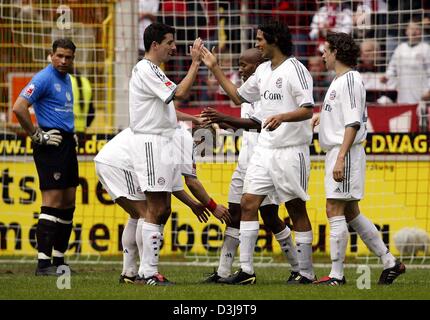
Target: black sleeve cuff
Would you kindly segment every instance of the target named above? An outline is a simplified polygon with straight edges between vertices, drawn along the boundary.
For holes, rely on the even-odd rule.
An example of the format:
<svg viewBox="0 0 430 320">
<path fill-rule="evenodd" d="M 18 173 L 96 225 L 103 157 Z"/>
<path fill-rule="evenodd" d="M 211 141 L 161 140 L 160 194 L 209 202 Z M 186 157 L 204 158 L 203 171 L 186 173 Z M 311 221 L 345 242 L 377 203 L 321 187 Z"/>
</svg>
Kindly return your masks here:
<svg viewBox="0 0 430 320">
<path fill-rule="evenodd" d="M 349 124 L 345 125 L 345 128 L 350 127 L 358 127 L 357 131 L 359 129 L 361 125 L 360 122 L 356 121 L 356 122 Z"/>
</svg>

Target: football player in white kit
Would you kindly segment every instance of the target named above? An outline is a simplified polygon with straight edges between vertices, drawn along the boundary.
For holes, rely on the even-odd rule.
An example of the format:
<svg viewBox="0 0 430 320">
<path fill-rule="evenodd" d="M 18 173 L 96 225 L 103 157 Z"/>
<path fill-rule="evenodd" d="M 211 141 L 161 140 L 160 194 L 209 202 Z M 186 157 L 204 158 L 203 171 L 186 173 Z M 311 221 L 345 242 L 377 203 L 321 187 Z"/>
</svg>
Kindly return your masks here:
<svg viewBox="0 0 430 320">
<path fill-rule="evenodd" d="M 314 283 L 336 286 L 345 284 L 344 269 L 344 263 L 349 235 L 347 222 L 356 231 L 371 251 L 381 258 L 384 268 L 379 280 L 378 284 L 391 284 L 397 276 L 405 272 L 405 265 L 394 258 L 381 239 L 378 231 L 372 222 L 360 213 L 358 202 L 363 198 L 366 161 L 363 143 L 366 138 L 367 131 L 366 126 L 367 117 L 366 104 L 366 93 L 360 73 L 352 69 L 356 66 L 359 53 L 359 48 L 350 35 L 343 33 L 332 33 L 327 38 L 324 48 L 323 58 L 328 70 L 334 70 L 336 75 L 326 94 L 319 118 L 315 117 L 315 125 L 319 124 L 319 141 L 322 148 L 326 153 L 325 172 L 326 211 L 330 227 L 330 252 L 332 263 L 332 268 L 329 276 L 324 277 Z"/>
<path fill-rule="evenodd" d="M 207 119 L 212 123 L 218 123 L 221 128 L 229 128 L 251 130 L 255 132 L 247 131 L 243 131 L 242 142 L 238 158 L 238 164 L 233 174 L 229 192 L 229 210 L 232 216 L 232 222 L 227 224 L 224 234 L 224 239 L 220 255 L 220 259 L 218 269 L 208 276 L 202 283 L 223 283 L 224 278 L 228 278 L 231 274 L 233 261 L 239 244 L 239 232 L 241 212 L 240 207 L 240 203 L 243 191 L 243 184 L 248 164 L 258 140 L 258 132 L 261 128 L 261 124 L 257 119 L 253 118 L 254 114 L 258 113 L 260 108 L 260 101 L 250 104 L 245 102 L 241 106 L 241 118 L 233 117 L 219 112 L 214 109 L 210 108 L 205 109 L 202 114 L 203 118 Z M 291 229 L 278 217 L 278 203 L 273 195 L 265 198 L 259 209 L 264 225 L 270 229 L 281 246 L 281 250 L 285 253 L 292 269 L 290 277 L 287 282 L 291 283 L 299 274 L 299 266 L 297 258 L 296 248 L 291 238 Z M 260 50 L 254 48 L 244 50 L 239 59 L 239 74 L 244 82 L 254 73 L 257 67 L 263 61 Z"/>
<path fill-rule="evenodd" d="M 119 283 L 134 283 L 138 272 L 137 258 L 142 256 L 142 224 L 145 220 L 147 204 L 145 195 L 140 188 L 138 179 L 133 167 L 130 152 L 130 142 L 133 134 L 130 128 L 126 128 L 109 141 L 99 152 L 94 159 L 97 175 L 99 180 L 114 202 L 124 209 L 130 216 L 122 234 L 123 258 L 123 268 Z M 191 134 L 182 127 L 178 127 L 174 136 L 176 165 L 191 192 L 200 202 L 196 202 L 184 191 L 182 179 L 175 180 L 173 188 L 173 195 L 190 208 L 201 222 L 207 222 L 210 215 L 207 210 L 212 211 L 215 217 L 224 223 L 230 222 L 230 215 L 226 207 L 218 204 L 212 209 L 208 203 L 212 200 L 197 177 L 193 153 L 193 143 Z M 200 119 L 177 111 L 178 119 L 190 121 L 197 125 L 201 123 Z M 159 232 L 163 232 L 162 225 Z"/>
<path fill-rule="evenodd" d="M 309 146 L 312 138 L 311 119 L 313 111 L 313 81 L 309 72 L 292 54 L 292 41 L 288 27 L 278 22 L 271 22 L 258 27 L 256 47 L 268 61 L 259 65 L 255 72 L 239 89 L 228 80 L 217 63 L 215 56 L 205 47 L 201 48 L 202 60 L 215 76 L 225 91 L 237 106 L 245 102 L 261 101 L 261 114 L 256 116 L 262 120 L 262 130 L 246 173 L 241 201 L 240 244 L 240 270 L 227 279 L 228 284 L 254 284 L 256 280 L 253 264 L 253 255 L 259 229 L 258 210 L 267 195 L 274 193 L 280 202 L 284 202 L 294 225 L 298 259 L 300 266 L 300 277 L 296 282 L 303 283 L 312 283 L 315 279 L 312 261 L 312 246 L 313 234 L 306 208 L 306 202 L 309 198 L 307 188 L 310 166 Z"/>
<path fill-rule="evenodd" d="M 201 60 L 200 49 L 203 44 L 200 38 L 196 39 L 190 49 L 192 62 L 186 75 L 179 85 L 172 82 L 160 68 L 161 64 L 167 62 L 176 51 L 174 36 L 175 31 L 172 27 L 159 23 L 153 23 L 146 28 L 144 34 L 145 56 L 133 69 L 129 85 L 129 99 L 130 127 L 133 133 L 130 145 L 133 167 L 138 179 L 139 184 L 147 199 L 147 209 L 145 221 L 142 225 L 142 238 L 143 243 L 142 262 L 139 272 L 139 278 L 135 281 L 144 282 L 150 285 L 165 285 L 170 283 L 165 277 L 158 272 L 159 256 L 159 246 L 152 244 L 161 242 L 160 226 L 169 218 L 171 211 L 171 194 L 174 182 L 180 173 L 175 169 L 174 158 L 173 136 L 177 126 L 177 119 L 173 99 L 184 100 L 189 94 L 192 85 L 197 75 Z"/>
<path fill-rule="evenodd" d="M 96 169 L 96 173 L 101 183 L 110 196 L 112 200 L 127 212 L 130 216 L 125 227 L 122 235 L 123 257 L 123 268 L 119 282 L 122 283 L 133 283 L 138 273 L 137 259 L 142 256 L 142 224 L 145 218 L 147 208 L 146 197 L 139 184 L 138 179 L 133 167 L 130 152 L 130 142 L 133 134 L 130 128 L 126 128 L 109 141 L 99 152 L 94 159 Z M 204 205 L 194 200 L 184 191 L 181 177 L 179 176 L 172 187 L 174 196 L 190 207 L 200 222 L 208 222 L 209 213 Z M 163 226 L 160 226 L 160 233 L 163 234 Z M 176 158 L 182 158 L 179 154 Z M 184 169 L 179 167 L 177 170 Z"/>
</svg>

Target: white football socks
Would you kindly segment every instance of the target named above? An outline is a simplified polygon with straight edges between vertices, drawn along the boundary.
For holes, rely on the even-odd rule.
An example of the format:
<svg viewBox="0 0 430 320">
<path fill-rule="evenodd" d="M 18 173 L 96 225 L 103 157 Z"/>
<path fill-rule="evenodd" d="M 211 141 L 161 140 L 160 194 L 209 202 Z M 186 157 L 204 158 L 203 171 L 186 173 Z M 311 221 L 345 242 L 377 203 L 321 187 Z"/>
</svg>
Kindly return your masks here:
<svg viewBox="0 0 430 320">
<path fill-rule="evenodd" d="M 390 268 L 394 266 L 396 261 L 395 257 L 391 254 L 386 246 L 382 240 L 377 229 L 373 223 L 366 217 L 362 214 L 359 214 L 356 218 L 350 221 L 349 224 L 357 233 L 366 245 L 376 256 L 380 257 L 384 267 L 384 269 Z"/>
<path fill-rule="evenodd" d="M 240 263 L 242 271 L 249 274 L 254 274 L 253 261 L 253 256 L 256 242 L 258 237 L 259 227 L 259 221 L 240 221 L 240 233 L 239 237 L 240 241 L 239 249 L 240 247 Z"/>
<path fill-rule="evenodd" d="M 344 275 L 344 263 L 348 241 L 349 234 L 345 216 L 336 216 L 328 219 L 330 226 L 330 254 L 332 262 L 332 267 L 330 272 L 329 277 L 334 278 L 341 280 Z"/>
<path fill-rule="evenodd" d="M 160 227 L 162 226 L 146 222 L 142 222 L 142 236 L 143 248 L 141 261 L 139 269 L 139 276 L 142 277 L 147 278 L 152 276 L 158 272 L 159 255 L 161 240 L 162 242 L 162 235 L 160 232 Z"/>
<path fill-rule="evenodd" d="M 315 280 L 315 275 L 313 267 L 312 256 L 312 250 L 313 234 L 312 230 L 303 232 L 295 231 L 295 236 L 297 256 L 299 265 L 300 273 L 303 276 L 311 280 Z"/>
<path fill-rule="evenodd" d="M 299 272 L 299 263 L 298 261 L 296 248 L 293 241 L 291 235 L 291 231 L 290 229 L 287 225 L 286 228 L 280 232 L 274 235 L 276 240 L 277 240 L 280 245 L 281 249 L 285 254 L 287 258 L 287 259 L 291 266 L 291 270 L 295 272 Z"/>
<path fill-rule="evenodd" d="M 122 274 L 129 277 L 133 277 L 137 275 L 138 267 L 137 265 L 138 249 L 136 241 L 136 231 L 138 219 L 129 218 L 122 235 L 123 257 L 123 267 Z"/>
<path fill-rule="evenodd" d="M 231 273 L 232 266 L 237 249 L 239 246 L 239 229 L 234 228 L 230 227 L 227 227 L 224 234 L 224 239 L 223 244 L 221 249 L 220 258 L 217 274 L 221 277 L 225 278 L 228 277 Z"/>
<path fill-rule="evenodd" d="M 142 234 L 142 224 L 144 223 L 145 219 L 143 218 L 139 218 L 138 221 L 136 231 L 136 242 L 138 247 L 139 253 L 139 258 L 141 262 L 142 256 L 143 247 Z"/>
</svg>

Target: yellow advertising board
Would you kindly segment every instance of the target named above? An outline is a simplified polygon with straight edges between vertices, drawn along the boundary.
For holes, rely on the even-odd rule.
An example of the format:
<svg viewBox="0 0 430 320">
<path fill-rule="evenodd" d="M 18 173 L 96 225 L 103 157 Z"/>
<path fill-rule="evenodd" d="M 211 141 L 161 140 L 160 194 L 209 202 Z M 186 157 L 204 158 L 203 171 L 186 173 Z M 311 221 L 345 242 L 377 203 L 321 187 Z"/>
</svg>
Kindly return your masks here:
<svg viewBox="0 0 430 320">
<path fill-rule="evenodd" d="M 406 227 L 418 227 L 430 232 L 429 218 L 430 204 L 430 163 L 426 161 L 368 161 L 367 165 L 365 198 L 361 203 L 362 213 L 369 217 L 381 231 L 385 240 L 395 254 L 393 235 L 400 229 Z M 1 180 L 0 219 L 0 255 L 21 254 L 35 254 L 35 227 L 41 204 L 41 199 L 35 166 L 31 160 L 16 162 L 8 160 L 0 163 Z M 69 254 L 79 253 L 85 255 L 101 254 L 106 255 L 119 254 L 121 250 L 120 238 L 127 219 L 126 213 L 118 206 L 112 203 L 96 178 L 93 161 L 84 162 L 80 161 L 80 184 L 77 195 L 77 205 L 74 221 L 74 229 L 70 242 Z M 224 226 L 212 216 L 207 224 L 199 223 L 190 209 L 174 198 L 172 206 L 172 217 L 165 227 L 162 254 L 182 254 L 186 250 L 201 255 L 216 251 L 221 245 Z M 320 161 L 312 161 L 309 191 L 311 198 L 307 206 L 314 233 L 314 248 L 316 252 L 329 252 L 329 229 L 325 215 L 324 176 L 324 163 Z M 199 163 L 197 167 L 198 176 L 211 196 L 219 203 L 227 205 L 227 197 L 230 179 L 236 164 Z M 256 250 L 265 253 L 280 253 L 280 248 L 270 233 L 262 225 Z M 361 241 L 353 234 L 348 245 L 348 254 L 369 254 Z M 290 222 L 283 206 L 279 210 L 280 217 Z"/>
</svg>

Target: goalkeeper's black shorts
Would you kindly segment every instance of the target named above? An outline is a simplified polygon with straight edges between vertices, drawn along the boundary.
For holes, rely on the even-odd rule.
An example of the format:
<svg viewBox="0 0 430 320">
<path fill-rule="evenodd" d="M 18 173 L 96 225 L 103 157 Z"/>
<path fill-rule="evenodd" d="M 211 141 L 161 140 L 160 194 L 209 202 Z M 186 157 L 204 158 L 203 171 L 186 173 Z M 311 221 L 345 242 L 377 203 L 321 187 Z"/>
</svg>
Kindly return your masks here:
<svg viewBox="0 0 430 320">
<path fill-rule="evenodd" d="M 63 138 L 61 143 L 58 147 L 52 146 L 32 144 L 33 148 L 33 155 L 39 178 L 39 186 L 41 190 L 66 189 L 72 187 L 77 187 L 79 183 L 78 165 L 76 149 L 76 143 L 72 133 L 65 132 L 60 130 Z M 44 129 L 45 132 L 51 129 Z"/>
</svg>

